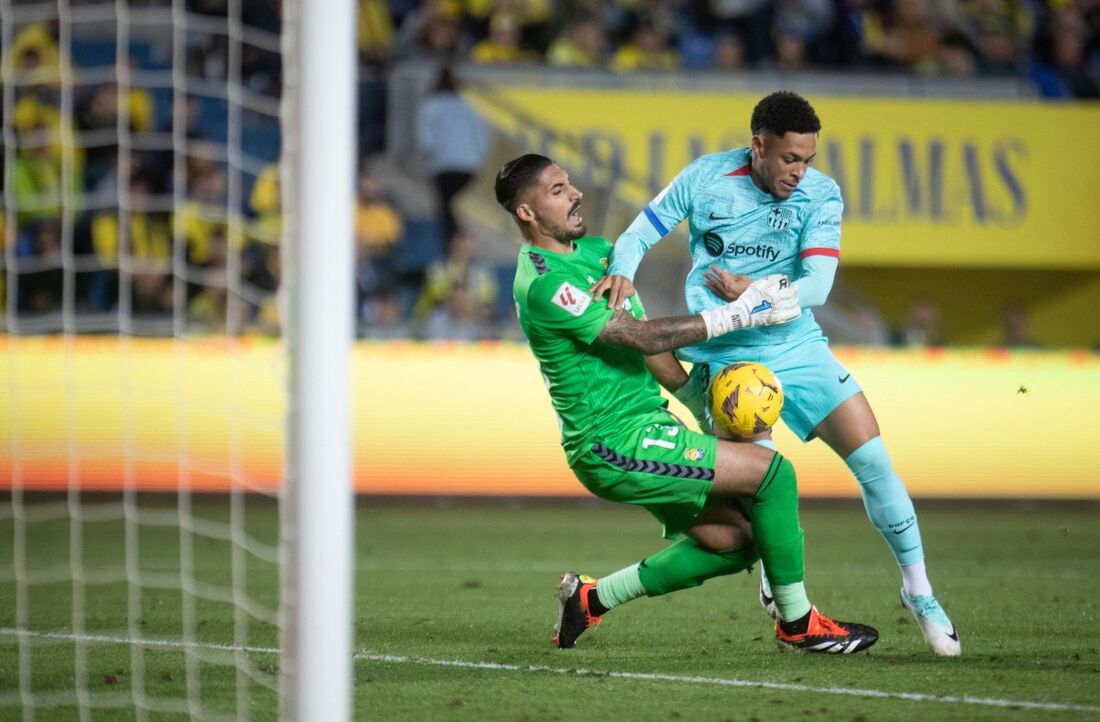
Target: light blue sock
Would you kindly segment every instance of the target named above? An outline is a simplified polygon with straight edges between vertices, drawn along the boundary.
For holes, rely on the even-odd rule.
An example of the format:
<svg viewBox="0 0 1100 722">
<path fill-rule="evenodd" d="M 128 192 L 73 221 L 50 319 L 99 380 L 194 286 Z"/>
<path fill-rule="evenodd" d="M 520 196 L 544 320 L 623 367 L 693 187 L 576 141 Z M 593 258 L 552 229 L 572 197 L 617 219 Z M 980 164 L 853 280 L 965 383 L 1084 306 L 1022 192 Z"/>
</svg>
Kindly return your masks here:
<svg viewBox="0 0 1100 722">
<path fill-rule="evenodd" d="M 895 471 L 881 436 L 867 442 L 847 457 L 845 462 L 859 481 L 866 511 L 872 522 L 889 545 L 899 565 L 910 565 L 924 560 L 923 548 L 914 507 L 904 484 Z"/>
</svg>

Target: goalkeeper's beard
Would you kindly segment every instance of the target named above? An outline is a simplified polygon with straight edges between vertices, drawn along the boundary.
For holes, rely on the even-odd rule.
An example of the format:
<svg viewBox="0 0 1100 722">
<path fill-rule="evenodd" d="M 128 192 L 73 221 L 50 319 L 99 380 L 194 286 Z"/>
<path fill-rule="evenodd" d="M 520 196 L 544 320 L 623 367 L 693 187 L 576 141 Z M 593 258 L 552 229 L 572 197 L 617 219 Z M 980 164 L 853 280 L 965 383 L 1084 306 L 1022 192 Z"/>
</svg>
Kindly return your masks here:
<svg viewBox="0 0 1100 722">
<path fill-rule="evenodd" d="M 561 243 L 566 244 L 584 236 L 587 232 L 587 228 L 583 222 L 578 227 L 572 228 L 566 228 L 549 223 L 544 222 L 540 223 L 542 232 Z"/>
</svg>

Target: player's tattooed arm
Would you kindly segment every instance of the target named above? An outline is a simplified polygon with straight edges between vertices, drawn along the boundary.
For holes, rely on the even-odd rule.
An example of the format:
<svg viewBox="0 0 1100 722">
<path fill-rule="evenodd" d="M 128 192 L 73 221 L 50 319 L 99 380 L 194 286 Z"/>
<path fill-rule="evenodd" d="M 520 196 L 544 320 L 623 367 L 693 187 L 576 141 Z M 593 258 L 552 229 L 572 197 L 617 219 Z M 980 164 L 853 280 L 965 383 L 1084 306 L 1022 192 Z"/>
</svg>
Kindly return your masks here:
<svg viewBox="0 0 1100 722">
<path fill-rule="evenodd" d="M 707 328 L 701 316 L 672 317 L 653 320 L 637 320 L 630 313 L 620 309 L 616 311 L 597 337 L 597 342 L 613 345 L 635 348 L 647 355 L 652 355 L 700 342 L 707 339 Z"/>
</svg>

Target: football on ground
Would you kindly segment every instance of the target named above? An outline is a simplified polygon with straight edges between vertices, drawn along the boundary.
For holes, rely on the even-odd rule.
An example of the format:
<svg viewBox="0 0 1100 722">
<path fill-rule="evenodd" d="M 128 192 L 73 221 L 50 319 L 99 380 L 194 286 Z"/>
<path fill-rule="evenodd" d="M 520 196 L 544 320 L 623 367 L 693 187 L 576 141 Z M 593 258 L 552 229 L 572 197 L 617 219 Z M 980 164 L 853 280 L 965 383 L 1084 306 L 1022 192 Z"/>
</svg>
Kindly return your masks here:
<svg viewBox="0 0 1100 722">
<path fill-rule="evenodd" d="M 738 439 L 752 439 L 769 430 L 779 420 L 784 398 L 781 384 L 775 375 L 764 365 L 752 362 L 735 362 L 722 369 L 713 379 L 710 387 L 711 399 L 711 415 L 716 426 L 724 429 Z"/>
</svg>

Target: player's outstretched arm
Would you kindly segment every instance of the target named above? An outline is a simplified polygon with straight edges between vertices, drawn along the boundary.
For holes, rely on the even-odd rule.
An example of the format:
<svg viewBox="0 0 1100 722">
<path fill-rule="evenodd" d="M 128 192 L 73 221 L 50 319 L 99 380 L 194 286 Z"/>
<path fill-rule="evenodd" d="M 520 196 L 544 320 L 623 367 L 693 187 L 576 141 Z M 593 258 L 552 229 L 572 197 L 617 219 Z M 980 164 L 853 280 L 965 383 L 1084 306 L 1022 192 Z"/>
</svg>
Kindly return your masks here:
<svg viewBox="0 0 1100 722">
<path fill-rule="evenodd" d="M 744 328 L 784 323 L 798 317 L 797 294 L 793 293 L 783 277 L 770 276 L 752 283 L 737 299 L 717 308 L 705 310 L 698 315 L 649 320 L 638 320 L 622 309 L 617 309 L 596 338 L 597 342 L 638 349 L 648 356 L 697 343 Z"/>
<path fill-rule="evenodd" d="M 618 308 L 597 337 L 596 341 L 604 344 L 634 348 L 649 356 L 658 354 L 706 340 L 708 336 L 706 323 L 701 315 L 673 317 L 651 320 L 637 320 L 628 312 Z"/>
</svg>

